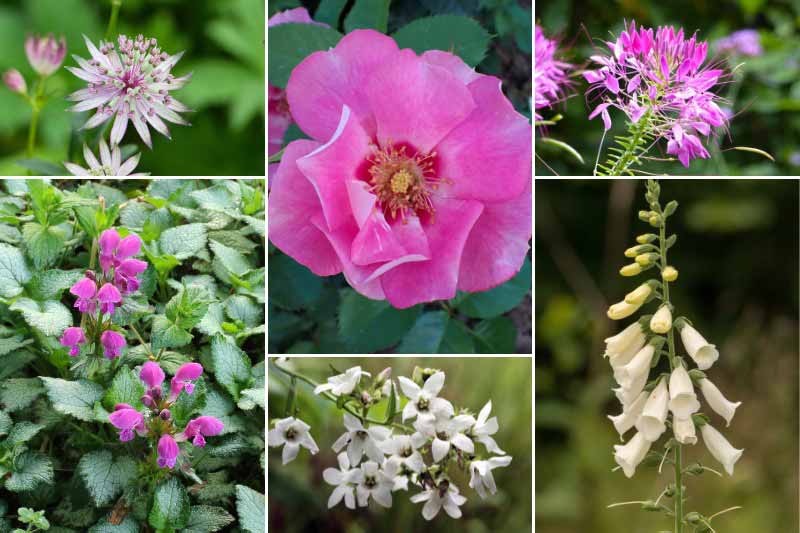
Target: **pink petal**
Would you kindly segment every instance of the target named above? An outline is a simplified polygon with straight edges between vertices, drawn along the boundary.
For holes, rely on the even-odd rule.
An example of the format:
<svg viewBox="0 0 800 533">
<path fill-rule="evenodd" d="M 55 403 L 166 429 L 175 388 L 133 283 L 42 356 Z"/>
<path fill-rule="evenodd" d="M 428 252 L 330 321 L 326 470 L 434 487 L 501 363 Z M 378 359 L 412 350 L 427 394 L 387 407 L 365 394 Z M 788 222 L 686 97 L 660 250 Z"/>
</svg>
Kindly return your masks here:
<svg viewBox="0 0 800 533">
<path fill-rule="evenodd" d="M 501 82 L 497 78 L 486 76 L 470 84 L 469 89 L 477 106 L 468 118 L 448 134 L 435 148 L 439 156 L 439 176 L 453 181 L 452 185 L 442 185 L 442 194 L 448 197 L 494 202 L 506 200 L 517 197 L 531 180 L 530 170 L 531 160 L 531 127 L 528 119 L 518 114 L 501 90 Z"/>
<path fill-rule="evenodd" d="M 312 218 L 317 215 L 322 216 L 322 208 L 315 190 L 308 180 L 297 167 L 296 160 L 312 151 L 320 145 L 316 142 L 305 140 L 297 140 L 287 146 L 277 171 L 274 176 L 268 204 L 269 240 L 282 251 L 320 276 L 327 276 L 339 273 L 342 269 L 339 259 L 324 234 L 312 224 Z"/>
<path fill-rule="evenodd" d="M 485 76 L 476 72 L 474 68 L 470 67 L 457 55 L 447 52 L 439 50 L 430 50 L 422 53 L 421 58 L 429 64 L 438 66 L 446 69 L 463 83 L 468 85 L 475 81 L 485 77 Z"/>
<path fill-rule="evenodd" d="M 367 82 L 366 93 L 377 124 L 377 137 L 382 145 L 405 142 L 411 144 L 424 153 L 430 152 L 439 142 L 475 109 L 475 103 L 468 89 L 446 69 L 431 64 L 421 59 L 411 50 L 402 50 L 373 74 Z"/>
<path fill-rule="evenodd" d="M 354 264 L 362 266 L 393 260 L 405 254 L 405 250 L 394 235 L 382 212 L 374 208 L 353 241 L 351 248 L 351 257 Z"/>
<path fill-rule="evenodd" d="M 617 79 L 609 70 L 605 74 L 605 78 L 604 82 L 607 89 L 615 94 L 619 93 L 620 87 Z"/>
<path fill-rule="evenodd" d="M 113 126 L 111 131 L 109 140 L 112 146 L 117 146 L 121 141 L 127 128 L 128 120 L 128 114 L 123 110 L 121 109 L 117 111 Z"/>
</svg>

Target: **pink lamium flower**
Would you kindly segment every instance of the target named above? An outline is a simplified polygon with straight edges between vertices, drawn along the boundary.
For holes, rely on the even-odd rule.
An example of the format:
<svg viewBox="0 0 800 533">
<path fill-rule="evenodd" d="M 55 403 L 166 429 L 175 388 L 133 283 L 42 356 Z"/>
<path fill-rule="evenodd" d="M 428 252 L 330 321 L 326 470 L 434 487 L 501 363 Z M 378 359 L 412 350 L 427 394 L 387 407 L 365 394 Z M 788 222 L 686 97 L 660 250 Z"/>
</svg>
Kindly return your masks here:
<svg viewBox="0 0 800 533">
<path fill-rule="evenodd" d="M 509 280 L 522 267 L 531 234 L 531 127 L 528 120 L 517 113 L 502 92 L 500 79 L 476 73 L 455 55 L 431 50 L 418 57 L 412 50 L 399 50 L 393 38 L 371 30 L 355 30 L 344 37 L 334 49 L 313 53 L 294 69 L 286 90 L 293 119 L 311 139 L 289 143 L 274 179 L 269 205 L 270 240 L 281 250 L 322 277 L 342 272 L 354 289 L 371 299 L 386 299 L 398 308 L 455 296 L 456 290 L 483 291 Z"/>
<path fill-rule="evenodd" d="M 101 42 L 99 49 L 84 35 L 86 45 L 91 55 L 88 61 L 77 56 L 73 56 L 79 67 L 66 67 L 69 71 L 88 83 L 87 87 L 70 95 L 69 99 L 78 103 L 70 109 L 76 112 L 98 110 L 84 125 L 84 129 L 94 128 L 115 117 L 110 136 L 110 145 L 115 146 L 121 142 L 130 121 L 145 144 L 152 149 L 149 126 L 170 139 L 170 132 L 164 120 L 181 125 L 190 125 L 178 114 L 191 110 L 171 96 L 170 92 L 181 88 L 191 79 L 191 74 L 178 78 L 172 76 L 171 71 L 183 54 L 169 55 L 158 47 L 156 40 L 138 35 L 135 40 L 120 34 L 117 46 L 110 42 Z"/>
<path fill-rule="evenodd" d="M 716 51 L 722 54 L 757 57 L 763 55 L 763 51 L 759 31 L 751 29 L 745 29 L 736 31 L 729 35 L 721 39 L 717 40 L 714 44 Z"/>
<path fill-rule="evenodd" d="M 157 463 L 160 468 L 172 468 L 176 465 L 176 460 L 180 452 L 178 445 L 171 435 L 165 434 L 159 440 L 157 448 L 158 456 Z"/>
<path fill-rule="evenodd" d="M 115 270 L 114 277 L 114 282 L 121 290 L 123 295 L 129 294 L 138 290 L 141 281 L 136 277 L 147 269 L 147 262 L 135 259 L 127 259 L 120 264 Z"/>
<path fill-rule="evenodd" d="M 95 281 L 85 276 L 71 287 L 69 292 L 77 297 L 74 307 L 78 309 L 81 313 L 85 313 L 94 314 L 96 307 L 96 302 L 95 297 L 97 293 L 97 289 Z"/>
<path fill-rule="evenodd" d="M 203 367 L 198 363 L 191 362 L 184 364 L 180 367 L 171 381 L 171 397 L 173 400 L 178 397 L 181 391 L 185 390 L 187 394 L 192 395 L 195 386 L 193 382 L 199 378 L 203 371 Z"/>
<path fill-rule="evenodd" d="M 88 169 L 69 162 L 63 162 L 64 167 L 74 176 L 146 176 L 150 173 L 132 173 L 139 161 L 141 154 L 138 153 L 128 159 L 123 163 L 121 159 L 121 151 L 119 146 L 115 146 L 110 150 L 105 140 L 101 138 L 99 145 L 100 153 L 100 160 L 98 160 L 86 144 L 84 144 L 83 153 L 85 161 L 89 168 Z"/>
<path fill-rule="evenodd" d="M 57 42 L 53 34 L 49 34 L 45 37 L 41 37 L 33 35 L 29 35 L 26 39 L 25 44 L 25 49 L 28 60 L 34 70 L 42 76 L 48 76 L 55 72 L 62 65 L 66 52 L 66 43 L 63 35 Z"/>
<path fill-rule="evenodd" d="M 121 239 L 116 230 L 112 228 L 104 231 L 100 236 L 99 240 L 100 256 L 100 264 L 105 274 L 107 274 L 111 267 L 119 267 L 124 260 L 136 255 L 140 252 L 141 246 L 141 240 L 136 234 L 132 233 L 126 237 Z"/>
<path fill-rule="evenodd" d="M 637 28 L 633 21 L 614 42 L 606 42 L 611 54 L 591 56 L 592 61 L 601 66 L 596 70 L 587 70 L 583 75 L 591 85 L 586 95 L 600 94 L 600 101 L 588 118 L 601 115 L 606 130 L 611 128 L 611 120 L 608 107 L 621 109 L 634 124 L 644 117 L 653 125 L 647 133 L 668 140 L 667 153 L 677 155 L 681 163 L 688 168 L 690 159 L 710 157 L 699 136 L 709 137 L 713 127 L 723 126 L 727 123 L 725 115 L 718 105 L 719 97 L 709 90 L 718 83 L 724 71 L 706 66 L 707 43 L 696 39 L 695 35 L 686 40 L 682 29 L 677 31 L 672 27 L 659 27 L 654 35 L 653 29 Z"/>
<path fill-rule="evenodd" d="M 113 359 L 120 356 L 120 349 L 126 345 L 125 337 L 113 330 L 105 330 L 101 336 L 101 342 L 104 348 L 104 355 L 109 359 Z"/>
<path fill-rule="evenodd" d="M 192 445 L 199 447 L 204 447 L 206 442 L 204 437 L 211 436 L 216 436 L 222 432 L 224 425 L 221 421 L 211 416 L 201 416 L 188 423 L 183 433 L 183 437 L 187 439 L 192 439 Z"/>
<path fill-rule="evenodd" d="M 6 71 L 3 75 L 3 80 L 8 89 L 19 94 L 26 94 L 27 90 L 27 86 L 24 78 L 18 70 L 13 68 Z"/>
<path fill-rule="evenodd" d="M 69 355 L 73 357 L 79 355 L 79 350 L 78 345 L 86 343 L 85 335 L 81 327 L 67 327 L 64 331 L 59 341 L 64 346 L 72 347 L 71 348 Z"/>
<path fill-rule="evenodd" d="M 119 404 L 115 407 L 115 411 L 109 415 L 109 420 L 111 424 L 120 429 L 120 433 L 119 437 L 121 442 L 128 442 L 134 438 L 134 432 L 140 433 L 144 433 L 145 429 L 143 415 L 137 410 L 126 404 Z"/>
<path fill-rule="evenodd" d="M 97 297 L 100 303 L 100 309 L 101 313 L 106 313 L 110 315 L 113 315 L 115 311 L 115 305 L 119 304 L 122 299 L 119 290 L 112 283 L 105 283 L 100 289 L 97 294 Z"/>
<path fill-rule="evenodd" d="M 567 73 L 572 69 L 573 65 L 557 59 L 558 43 L 554 40 L 547 38 L 539 25 L 535 25 L 534 98 L 534 119 L 540 121 L 543 117 L 538 113 L 539 109 L 552 107 L 556 103 L 564 99 L 564 92 L 571 84 Z"/>
<path fill-rule="evenodd" d="M 140 371 L 140 379 L 151 389 L 160 389 L 161 386 L 165 379 L 165 374 L 158 364 L 148 360 L 142 367 Z"/>
</svg>

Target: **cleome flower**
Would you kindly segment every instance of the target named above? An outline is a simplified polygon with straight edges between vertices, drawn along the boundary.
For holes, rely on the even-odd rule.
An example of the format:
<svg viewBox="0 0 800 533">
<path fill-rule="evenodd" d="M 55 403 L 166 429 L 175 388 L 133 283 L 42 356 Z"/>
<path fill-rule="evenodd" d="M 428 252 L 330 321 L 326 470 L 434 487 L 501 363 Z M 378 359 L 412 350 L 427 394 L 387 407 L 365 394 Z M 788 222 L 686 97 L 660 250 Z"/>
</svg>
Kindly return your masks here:
<svg viewBox="0 0 800 533">
<path fill-rule="evenodd" d="M 171 55 L 159 49 L 157 40 L 138 35 L 135 40 L 120 34 L 116 45 L 110 42 L 101 42 L 98 49 L 85 35 L 84 39 L 91 56 L 89 60 L 73 55 L 79 67 L 66 67 L 70 72 L 88 83 L 87 87 L 71 94 L 68 98 L 78 103 L 69 110 L 76 112 L 96 110 L 95 114 L 82 127 L 90 130 L 115 117 L 110 135 L 110 144 L 117 147 L 131 122 L 142 140 L 148 147 L 153 148 L 149 126 L 170 139 L 170 132 L 164 121 L 182 125 L 189 125 L 179 114 L 191 110 L 171 96 L 170 92 L 181 88 L 191 79 L 191 74 L 177 78 L 170 72 L 184 54 Z"/>
<path fill-rule="evenodd" d="M 534 75 L 533 81 L 534 85 L 534 119 L 539 121 L 543 118 L 539 113 L 539 109 L 550 108 L 556 103 L 561 101 L 565 98 L 564 91 L 571 86 L 568 73 L 574 66 L 556 58 L 558 45 L 555 40 L 549 39 L 545 36 L 541 27 L 537 24 L 535 28 L 535 52 Z"/>
<path fill-rule="evenodd" d="M 645 119 L 649 125 L 648 132 L 657 139 L 662 138 L 667 141 L 667 153 L 675 155 L 687 169 L 691 159 L 710 157 L 700 137 L 710 137 L 713 127 L 726 126 L 727 118 L 718 105 L 720 98 L 710 91 L 725 73 L 706 64 L 707 42 L 697 40 L 696 35 L 686 40 L 683 30 L 670 27 L 659 27 L 655 32 L 650 28 L 638 27 L 633 20 L 614 42 L 606 42 L 611 54 L 592 55 L 590 59 L 600 67 L 595 70 L 587 70 L 582 74 L 590 84 L 587 96 L 599 101 L 589 116 L 590 120 L 601 115 L 606 130 L 611 128 L 610 106 L 622 110 L 633 124 Z"/>
<path fill-rule="evenodd" d="M 528 119 L 517 113 L 502 92 L 499 79 L 477 73 L 454 54 L 431 50 L 419 56 L 410 49 L 400 50 L 393 39 L 373 30 L 356 30 L 343 37 L 333 49 L 312 53 L 292 71 L 286 90 L 292 118 L 311 139 L 289 143 L 273 179 L 268 212 L 270 238 L 273 244 L 317 275 L 326 276 L 342 273 L 354 290 L 371 299 L 387 300 L 396 308 L 406 308 L 422 302 L 454 298 L 456 291 L 484 291 L 507 281 L 519 271 L 526 257 L 531 231 L 531 127 Z"/>
<path fill-rule="evenodd" d="M 142 154 L 138 153 L 128 159 L 124 162 L 121 161 L 121 151 L 119 146 L 115 146 L 110 150 L 104 139 L 101 139 L 99 146 L 100 160 L 98 160 L 86 144 L 84 144 L 83 152 L 85 161 L 88 166 L 88 169 L 69 162 L 63 162 L 64 167 L 74 176 L 146 176 L 150 173 L 132 173 L 139 161 Z"/>
</svg>

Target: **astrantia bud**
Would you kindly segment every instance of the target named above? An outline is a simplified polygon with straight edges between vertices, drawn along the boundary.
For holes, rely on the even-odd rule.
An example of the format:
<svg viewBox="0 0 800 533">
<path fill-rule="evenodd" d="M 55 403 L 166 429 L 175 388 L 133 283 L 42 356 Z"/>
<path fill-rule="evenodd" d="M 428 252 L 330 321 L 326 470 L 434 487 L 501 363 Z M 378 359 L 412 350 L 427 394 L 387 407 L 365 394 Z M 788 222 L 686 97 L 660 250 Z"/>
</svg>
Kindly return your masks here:
<svg viewBox="0 0 800 533">
<path fill-rule="evenodd" d="M 620 269 L 619 273 L 623 276 L 628 277 L 637 275 L 642 272 L 641 266 L 637 263 L 631 263 L 633 264 L 626 265 Z"/>
<path fill-rule="evenodd" d="M 651 444 L 641 433 L 637 433 L 630 441 L 623 445 L 614 445 L 614 457 L 615 461 L 623 470 L 626 477 L 630 478 L 634 475 L 636 467 L 639 465 L 646 455 L 650 448 Z"/>
<path fill-rule="evenodd" d="M 679 443 L 687 445 L 692 445 L 696 444 L 697 440 L 694 422 L 693 422 L 691 418 L 683 419 L 673 417 L 672 421 L 674 437 Z"/>
<path fill-rule="evenodd" d="M 662 305 L 650 320 L 650 328 L 653 332 L 661 334 L 667 333 L 672 328 L 672 314 L 668 305 Z"/>
<path fill-rule="evenodd" d="M 662 270 L 661 275 L 663 280 L 668 282 L 672 282 L 677 279 L 679 274 L 677 269 L 671 266 L 667 266 Z"/>
<path fill-rule="evenodd" d="M 706 370 L 711 367 L 718 358 L 719 354 L 714 344 L 709 344 L 701 334 L 688 323 L 682 322 L 680 328 L 680 334 L 682 342 L 687 352 L 697 365 L 700 370 Z"/>
<path fill-rule="evenodd" d="M 657 441 L 666 428 L 665 424 L 668 410 L 669 393 L 665 379 L 661 379 L 656 387 L 650 394 L 643 408 L 642 414 L 636 422 L 636 428 L 644 438 L 651 442 Z"/>
<path fill-rule="evenodd" d="M 628 317 L 638 310 L 641 304 L 632 304 L 622 301 L 610 306 L 607 312 L 608 317 L 613 320 L 619 320 Z"/>
<path fill-rule="evenodd" d="M 741 405 L 741 402 L 731 402 L 725 398 L 719 390 L 710 380 L 704 378 L 699 381 L 701 391 L 706 401 L 712 409 L 726 420 L 727 426 L 729 426 L 737 408 Z"/>
<path fill-rule="evenodd" d="M 671 374 L 669 384 L 669 396 L 670 394 L 669 408 L 673 413 L 676 418 L 683 419 L 691 418 L 689 417 L 700 409 L 700 404 L 697 399 L 691 379 L 686 369 L 679 363 Z"/>
<path fill-rule="evenodd" d="M 42 76 L 49 76 L 60 67 L 64 59 L 66 52 L 66 43 L 63 36 L 57 41 L 53 35 L 50 34 L 45 37 L 40 37 L 33 35 L 27 37 L 25 43 L 25 49 L 27 57 L 33 69 Z"/>
<path fill-rule="evenodd" d="M 722 464 L 729 475 L 733 475 L 734 465 L 740 458 L 744 450 L 735 448 L 727 441 L 723 435 L 709 424 L 706 424 L 701 427 L 701 433 L 704 441 L 709 451 L 714 458 Z"/>
<path fill-rule="evenodd" d="M 27 86 L 24 78 L 18 70 L 14 69 L 9 69 L 3 75 L 3 80 L 8 89 L 19 94 L 26 94 L 27 90 Z"/>
</svg>

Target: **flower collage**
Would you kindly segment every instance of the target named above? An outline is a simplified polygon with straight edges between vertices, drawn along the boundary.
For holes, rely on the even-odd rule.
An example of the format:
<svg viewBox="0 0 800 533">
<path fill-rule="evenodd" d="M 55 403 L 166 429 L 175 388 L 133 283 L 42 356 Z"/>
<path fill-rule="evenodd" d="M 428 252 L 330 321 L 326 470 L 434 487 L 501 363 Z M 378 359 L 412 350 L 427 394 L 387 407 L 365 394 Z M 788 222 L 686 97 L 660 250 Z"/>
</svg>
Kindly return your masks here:
<svg viewBox="0 0 800 533">
<path fill-rule="evenodd" d="M 800 238 L 800 8 L 791 0 L 704 2 L 540 0 L 6 0 L 0 8 L 0 390 L 0 533 L 327 533 L 645 533 L 800 533 Z"/>
</svg>

